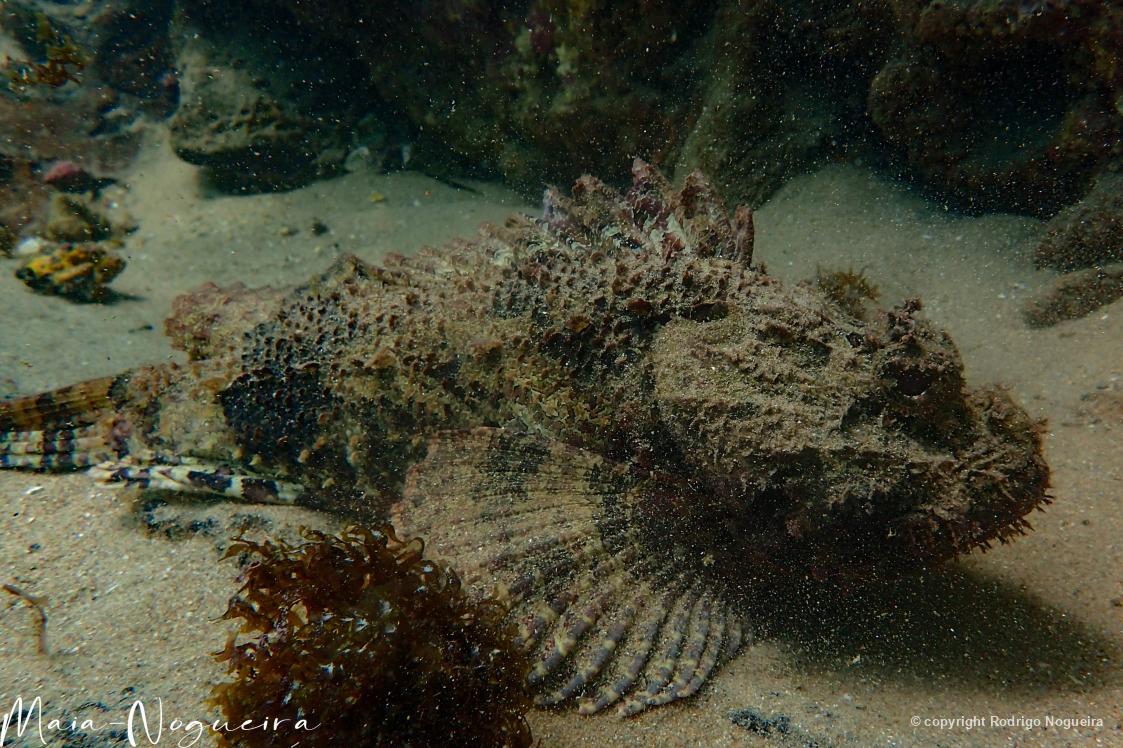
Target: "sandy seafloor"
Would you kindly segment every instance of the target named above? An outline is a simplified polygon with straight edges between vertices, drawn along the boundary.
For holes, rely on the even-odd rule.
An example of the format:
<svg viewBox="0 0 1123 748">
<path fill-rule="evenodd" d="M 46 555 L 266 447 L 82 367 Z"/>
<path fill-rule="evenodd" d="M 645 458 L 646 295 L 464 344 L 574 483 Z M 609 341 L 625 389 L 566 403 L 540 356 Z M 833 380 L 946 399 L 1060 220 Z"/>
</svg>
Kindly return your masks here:
<svg viewBox="0 0 1123 748">
<path fill-rule="evenodd" d="M 1013 544 L 963 559 L 937 572 L 850 595 L 794 600 L 782 610 L 760 611 L 758 640 L 718 674 L 697 698 L 623 721 L 612 714 L 585 719 L 571 712 L 530 714 L 531 725 L 543 746 L 976 745 L 1123 745 L 1123 301 L 1089 317 L 1043 330 L 1028 330 L 1018 315 L 1023 298 L 1053 277 L 1032 267 L 1031 252 L 1043 224 L 1015 216 L 960 217 L 860 167 L 836 165 L 794 180 L 757 213 L 757 258 L 788 282 L 811 276 L 817 267 L 864 269 L 890 303 L 910 294 L 922 296 L 928 316 L 950 329 L 965 358 L 970 382 L 1004 381 L 1035 415 L 1048 418 L 1047 456 L 1054 472 L 1054 505 L 1030 518 L 1037 531 Z M 174 501 L 171 506 L 145 513 L 145 497 L 95 484 L 82 474 L 61 476 L 0 472 L 0 581 L 48 600 L 47 654 L 38 651 L 34 613 L 11 595 L 0 595 L 0 715 L 19 697 L 42 697 L 47 717 L 76 714 L 103 723 L 122 720 L 133 699 L 162 700 L 166 719 L 214 719 L 202 701 L 224 671 L 209 655 L 224 644 L 230 624 L 217 620 L 237 585 L 234 562 L 219 562 L 224 524 L 239 514 L 259 515 L 277 530 L 303 525 L 336 528 L 339 521 L 306 510 Z M 286 284 L 304 280 L 346 250 L 369 260 L 474 233 L 479 223 L 537 208 L 497 186 L 474 184 L 478 192 L 459 190 L 414 173 L 356 173 L 283 194 L 235 197 L 210 195 L 193 168 L 174 159 L 157 129 L 129 173 L 123 202 L 140 226 L 127 243 L 128 269 L 113 284 L 125 297 L 111 305 L 81 305 L 28 292 L 12 275 L 12 261 L 0 265 L 4 317 L 0 329 L 0 394 L 24 394 L 172 356 L 161 330 L 173 296 L 204 281 Z M 763 736 L 731 723 L 729 712 L 746 708 L 791 721 L 789 733 Z M 1046 719 L 1101 719 L 1103 727 L 1044 727 Z M 934 727 L 927 721 L 983 718 L 983 726 Z M 109 728 L 86 732 L 87 745 L 108 744 Z M 316 237 L 310 227 L 320 219 L 331 231 Z M 1013 722 L 993 727 L 991 717 Z"/>
</svg>

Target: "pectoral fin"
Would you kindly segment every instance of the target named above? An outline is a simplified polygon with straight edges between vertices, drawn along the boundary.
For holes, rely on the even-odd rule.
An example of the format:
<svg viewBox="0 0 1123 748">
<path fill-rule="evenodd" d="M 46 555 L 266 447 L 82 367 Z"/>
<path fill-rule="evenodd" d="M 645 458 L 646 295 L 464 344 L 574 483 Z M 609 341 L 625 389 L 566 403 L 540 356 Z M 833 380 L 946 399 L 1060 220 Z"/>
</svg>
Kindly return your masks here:
<svg viewBox="0 0 1123 748">
<path fill-rule="evenodd" d="M 535 662 L 529 680 L 542 706 L 576 702 L 582 713 L 594 713 L 616 703 L 624 716 L 693 695 L 718 666 L 734 654 L 745 636 L 741 615 L 717 582 L 646 536 L 644 494 L 626 467 L 563 444 L 501 428 L 439 433 L 430 442 L 426 458 L 409 472 L 402 500 L 393 507 L 392 517 L 401 532 L 426 538 L 428 553 L 461 571 L 469 588 L 483 596 L 498 588 L 505 591 L 523 643 Z"/>
</svg>

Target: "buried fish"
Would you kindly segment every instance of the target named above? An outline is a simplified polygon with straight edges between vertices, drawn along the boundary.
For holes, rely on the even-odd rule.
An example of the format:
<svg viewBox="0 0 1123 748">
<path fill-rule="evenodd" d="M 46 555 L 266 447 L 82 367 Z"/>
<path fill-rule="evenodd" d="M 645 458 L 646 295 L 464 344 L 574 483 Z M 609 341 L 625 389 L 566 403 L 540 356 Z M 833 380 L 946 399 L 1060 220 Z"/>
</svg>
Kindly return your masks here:
<svg viewBox="0 0 1123 748">
<path fill-rule="evenodd" d="M 427 538 L 427 554 L 454 565 L 481 596 L 500 588 L 535 664 L 529 680 L 541 704 L 574 703 L 586 714 L 614 705 L 624 715 L 690 696 L 751 636 L 752 606 L 744 598 L 757 584 L 783 578 L 846 578 L 925 567 L 1025 531 L 1025 515 L 1046 502 L 1049 472 L 1041 453 L 1041 428 L 1001 388 L 968 388 L 958 352 L 947 334 L 921 317 L 915 300 L 861 319 L 811 286 L 785 287 L 752 263 L 753 215 L 743 206 L 729 216 L 706 178 L 693 173 L 675 190 L 655 169 L 637 160 L 631 188 L 623 195 L 587 176 L 567 196 L 548 190 L 542 218 L 517 216 L 468 240 L 374 266 L 347 256 L 301 287 L 284 290 L 207 285 L 177 300 L 166 330 L 188 363 L 159 365 L 0 404 L 0 466 L 55 471 L 91 467 L 100 479 L 144 487 L 211 493 L 252 501 L 299 503 L 372 519 L 392 519 L 401 533 Z"/>
</svg>

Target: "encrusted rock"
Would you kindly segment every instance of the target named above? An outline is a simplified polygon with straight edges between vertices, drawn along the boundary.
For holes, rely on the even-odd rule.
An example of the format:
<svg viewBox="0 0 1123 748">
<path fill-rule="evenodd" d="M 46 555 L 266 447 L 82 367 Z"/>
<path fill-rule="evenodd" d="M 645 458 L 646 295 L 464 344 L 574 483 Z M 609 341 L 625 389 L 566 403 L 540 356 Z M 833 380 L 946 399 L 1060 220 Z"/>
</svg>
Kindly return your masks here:
<svg viewBox="0 0 1123 748">
<path fill-rule="evenodd" d="M 113 231 L 108 219 L 95 205 L 79 196 L 57 193 L 51 197 L 46 217 L 45 234 L 49 239 L 66 242 L 82 242 L 97 241 L 108 238 Z"/>
<path fill-rule="evenodd" d="M 97 302 L 106 300 L 111 295 L 107 285 L 125 268 L 125 261 L 107 248 L 86 244 L 74 245 L 65 245 L 54 252 L 36 257 L 25 262 L 16 272 L 16 276 L 32 289 L 44 293 L 64 296 L 81 302 Z"/>
<path fill-rule="evenodd" d="M 1013 2 L 1009 0 L 970 0 L 966 2 L 893 2 L 903 36 L 898 52 L 875 77 L 870 88 L 869 113 L 875 124 L 925 182 L 968 208 L 1006 210 L 1048 216 L 1079 197 L 1102 164 L 1119 155 L 1123 120 L 1119 60 L 1123 54 L 1123 39 L 1117 31 L 1123 17 L 1117 4 L 1068 0 L 1060 2 Z"/>
<path fill-rule="evenodd" d="M 1071 270 L 1109 263 L 1123 262 L 1123 173 L 1106 173 L 1099 178 L 1092 189 L 1081 201 L 1065 209 L 1048 223 L 1048 232 L 1035 252 L 1035 262 L 1040 267 L 1051 267 L 1062 270 Z"/>
<path fill-rule="evenodd" d="M 230 6 L 191 2 L 176 20 L 177 36 L 186 39 L 177 54 L 181 93 L 179 107 L 171 121 L 172 146 L 179 157 L 204 168 L 217 187 L 231 191 L 259 191 L 291 188 L 336 171 L 343 162 L 347 126 L 355 120 L 356 91 L 362 88 L 360 78 L 339 61 L 336 47 L 315 38 L 307 28 L 298 27 L 286 12 L 274 14 L 258 3 Z"/>
<path fill-rule="evenodd" d="M 1023 318 L 1030 327 L 1047 327 L 1063 321 L 1081 318 L 1123 297 L 1123 262 L 1069 273 L 1060 277 L 1046 290 L 1027 301 L 1023 309 Z"/>
</svg>

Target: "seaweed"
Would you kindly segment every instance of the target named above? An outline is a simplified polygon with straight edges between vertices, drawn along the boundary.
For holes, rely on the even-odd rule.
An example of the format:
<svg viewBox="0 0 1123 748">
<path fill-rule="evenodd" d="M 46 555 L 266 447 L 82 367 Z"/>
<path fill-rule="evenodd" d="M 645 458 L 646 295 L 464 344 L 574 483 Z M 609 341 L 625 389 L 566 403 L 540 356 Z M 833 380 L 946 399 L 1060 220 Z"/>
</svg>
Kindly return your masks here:
<svg viewBox="0 0 1123 748">
<path fill-rule="evenodd" d="M 233 636 L 216 658 L 227 663 L 234 680 L 217 686 L 210 697 L 231 725 L 288 718 L 277 730 L 219 731 L 226 745 L 255 746 L 324 745 L 381 746 L 530 746 L 532 737 L 524 716 L 532 701 L 524 686 L 529 667 L 525 654 L 516 646 L 513 626 L 505 621 L 507 608 L 494 598 L 475 603 L 466 596 L 456 572 L 424 558 L 421 540 L 400 541 L 388 525 L 373 530 L 352 526 L 339 537 L 304 529 L 304 543 L 294 547 L 282 541 L 257 543 L 240 537 L 227 551 L 226 557 L 256 557 L 244 572 L 242 589 L 230 602 L 224 619 L 242 619 L 242 633 L 255 633 L 255 639 L 236 645 Z M 306 720 L 304 729 L 294 721 Z"/>
<path fill-rule="evenodd" d="M 880 290 L 865 274 L 864 269 L 855 272 L 852 268 L 845 271 L 840 270 L 828 271 L 818 267 L 814 280 L 814 286 L 832 301 L 854 317 L 864 320 L 866 303 L 877 302 L 880 297 Z"/>
<path fill-rule="evenodd" d="M 90 57 L 67 35 L 56 28 L 44 14 L 39 14 L 36 41 L 45 48 L 44 62 L 30 61 L 9 61 L 6 73 L 10 90 L 15 93 L 23 93 L 30 87 L 46 86 L 52 88 L 57 88 L 69 82 L 80 82 L 77 73 L 86 68 Z"/>
</svg>

